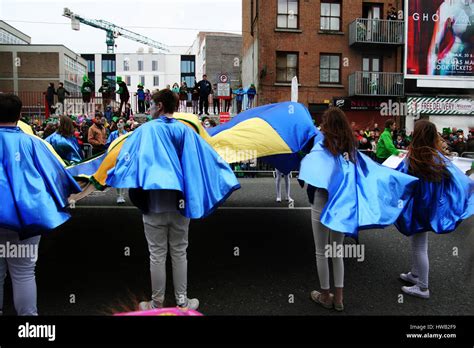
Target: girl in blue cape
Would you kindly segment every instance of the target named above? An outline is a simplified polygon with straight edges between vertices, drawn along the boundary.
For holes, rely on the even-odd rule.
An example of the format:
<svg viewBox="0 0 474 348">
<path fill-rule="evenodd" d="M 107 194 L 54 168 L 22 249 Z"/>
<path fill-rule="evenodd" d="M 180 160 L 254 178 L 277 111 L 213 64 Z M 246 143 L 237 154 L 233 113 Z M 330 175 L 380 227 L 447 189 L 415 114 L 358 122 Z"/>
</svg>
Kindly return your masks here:
<svg viewBox="0 0 474 348">
<path fill-rule="evenodd" d="M 343 298 L 344 275 L 343 252 L 343 243 L 345 234 L 357 237 L 359 230 L 388 226 L 395 222 L 409 198 L 417 179 L 410 176 L 379 165 L 366 156 L 357 151 L 352 129 L 344 113 L 339 108 L 332 108 L 324 113 L 320 133 L 315 137 L 313 149 L 301 162 L 299 180 L 308 183 L 308 194 L 312 207 L 312 222 L 316 253 L 317 269 L 322 291 L 312 291 L 311 298 L 317 303 L 328 309 L 333 308 L 339 311 L 344 311 Z M 330 292 L 330 282 L 328 258 L 332 256 L 335 288 L 335 295 Z"/>
<path fill-rule="evenodd" d="M 418 177 L 420 180 L 410 199 L 395 224 L 398 230 L 405 235 L 410 237 L 412 248 L 412 267 L 410 272 L 401 274 L 401 279 L 413 285 L 409 287 L 402 287 L 402 291 L 406 294 L 426 299 L 430 298 L 429 283 L 428 232 L 443 234 L 453 232 L 462 221 L 467 219 L 474 214 L 474 181 L 469 178 L 448 159 L 442 154 L 441 139 L 434 124 L 426 120 L 421 120 L 416 123 L 411 144 L 407 158 L 400 165 L 396 170 Z"/>
<path fill-rule="evenodd" d="M 58 130 L 44 140 L 50 143 L 59 156 L 69 164 L 80 163 L 83 159 L 83 157 L 77 139 L 74 134 L 75 130 L 73 121 L 69 116 L 61 115 L 59 121 Z"/>
<path fill-rule="evenodd" d="M 3 307 L 3 287 L 6 274 L 8 268 L 12 280 L 15 308 L 19 315 L 37 315 L 36 296 L 36 284 L 34 271 L 38 254 L 38 247 L 41 233 L 55 228 L 67 221 L 70 217 L 65 208 L 68 204 L 68 198 L 71 194 L 80 192 L 80 188 L 58 160 L 40 139 L 22 132 L 17 125 L 20 116 L 22 104 L 20 99 L 13 95 L 0 93 L 0 252 L 0 314 Z M 21 250 L 29 250 L 25 255 L 15 253 Z"/>
<path fill-rule="evenodd" d="M 145 233 L 149 248 L 152 289 L 151 301 L 140 303 L 140 310 L 149 310 L 163 307 L 165 297 L 166 277 L 166 261 L 169 243 L 173 269 L 173 278 L 176 302 L 178 306 L 196 310 L 199 305 L 198 299 L 187 299 L 187 268 L 186 251 L 188 244 L 188 231 L 190 219 L 198 219 L 208 216 L 235 190 L 241 187 L 229 165 L 225 163 L 208 143 L 189 127 L 173 118 L 178 105 L 178 96 L 168 88 L 152 95 L 151 114 L 155 119 L 143 125 L 128 137 L 120 151 L 114 168 L 109 170 L 106 182 L 108 186 L 119 188 L 129 188 L 130 198 L 135 205 L 142 210 Z"/>
</svg>

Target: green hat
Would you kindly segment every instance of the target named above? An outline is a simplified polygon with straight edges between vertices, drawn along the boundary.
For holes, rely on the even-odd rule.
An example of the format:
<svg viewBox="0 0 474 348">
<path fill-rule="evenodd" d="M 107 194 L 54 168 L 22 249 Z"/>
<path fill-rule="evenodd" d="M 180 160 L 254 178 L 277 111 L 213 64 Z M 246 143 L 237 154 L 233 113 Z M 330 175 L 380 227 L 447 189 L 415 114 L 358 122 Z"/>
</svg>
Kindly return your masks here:
<svg viewBox="0 0 474 348">
<path fill-rule="evenodd" d="M 83 80 L 84 82 L 88 81 L 88 77 L 85 73 L 83 76 Z"/>
<path fill-rule="evenodd" d="M 143 87 L 145 86 L 141 83 L 140 83 L 136 86 L 139 87 Z"/>
<path fill-rule="evenodd" d="M 117 122 L 119 119 L 120 118 L 116 116 L 112 118 L 113 122 L 117 123 Z"/>
<path fill-rule="evenodd" d="M 117 76 L 117 82 L 119 83 L 123 81 L 121 76 Z"/>
</svg>

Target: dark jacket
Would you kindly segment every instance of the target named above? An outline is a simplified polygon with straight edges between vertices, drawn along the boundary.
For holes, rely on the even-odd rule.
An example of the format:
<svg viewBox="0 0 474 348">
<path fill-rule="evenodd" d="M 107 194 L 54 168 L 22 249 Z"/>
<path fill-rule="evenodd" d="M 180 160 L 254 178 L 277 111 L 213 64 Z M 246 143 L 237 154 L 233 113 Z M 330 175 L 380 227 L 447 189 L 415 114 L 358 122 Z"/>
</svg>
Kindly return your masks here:
<svg viewBox="0 0 474 348">
<path fill-rule="evenodd" d="M 212 87 L 211 83 L 207 80 L 201 80 L 201 81 L 197 83 L 197 88 L 198 86 L 199 92 L 201 97 L 207 97 L 210 95 L 212 91 Z"/>
<path fill-rule="evenodd" d="M 54 88 L 50 86 L 47 88 L 46 95 L 46 100 L 47 98 L 48 102 L 52 102 L 50 104 L 54 101 L 54 96 L 56 93 Z"/>
<path fill-rule="evenodd" d="M 70 95 L 70 93 L 63 87 L 58 87 L 57 91 L 56 91 L 58 98 L 58 100 L 62 101 L 63 100 L 66 98 L 66 95 Z"/>
</svg>

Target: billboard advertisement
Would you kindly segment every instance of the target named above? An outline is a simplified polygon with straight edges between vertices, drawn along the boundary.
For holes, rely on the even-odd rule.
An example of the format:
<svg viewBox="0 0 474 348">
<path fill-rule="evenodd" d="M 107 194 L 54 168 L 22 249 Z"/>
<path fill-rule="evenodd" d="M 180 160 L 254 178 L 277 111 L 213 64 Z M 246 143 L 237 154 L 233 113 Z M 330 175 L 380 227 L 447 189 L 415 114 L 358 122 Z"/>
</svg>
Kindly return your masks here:
<svg viewBox="0 0 474 348">
<path fill-rule="evenodd" d="M 407 15 L 406 66 L 406 78 L 465 78 L 474 76 L 474 0 L 406 0 Z"/>
</svg>

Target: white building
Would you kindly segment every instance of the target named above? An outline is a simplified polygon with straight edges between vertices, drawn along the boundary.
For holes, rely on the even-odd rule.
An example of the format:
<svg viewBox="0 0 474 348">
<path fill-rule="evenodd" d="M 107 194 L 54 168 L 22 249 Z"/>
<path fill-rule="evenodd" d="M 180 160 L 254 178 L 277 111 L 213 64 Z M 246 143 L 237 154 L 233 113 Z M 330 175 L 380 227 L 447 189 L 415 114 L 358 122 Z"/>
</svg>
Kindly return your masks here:
<svg viewBox="0 0 474 348">
<path fill-rule="evenodd" d="M 163 89 L 176 83 L 180 84 L 184 80 L 190 85 L 194 85 L 194 56 L 184 54 L 189 47 L 172 47 L 172 53 L 154 53 L 151 48 L 146 52 L 142 49 L 134 53 L 98 54 L 82 54 L 82 57 L 87 60 L 89 78 L 94 82 L 97 93 L 104 79 L 106 79 L 113 83 L 116 81 L 117 76 L 121 76 L 127 85 L 132 96 L 137 89 L 137 84 L 142 83 L 145 89 L 152 91 L 156 89 Z M 132 105 L 135 110 L 135 98 L 131 98 Z"/>
</svg>

